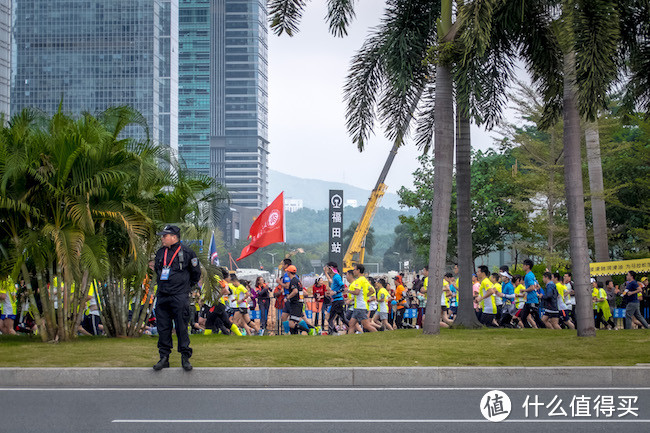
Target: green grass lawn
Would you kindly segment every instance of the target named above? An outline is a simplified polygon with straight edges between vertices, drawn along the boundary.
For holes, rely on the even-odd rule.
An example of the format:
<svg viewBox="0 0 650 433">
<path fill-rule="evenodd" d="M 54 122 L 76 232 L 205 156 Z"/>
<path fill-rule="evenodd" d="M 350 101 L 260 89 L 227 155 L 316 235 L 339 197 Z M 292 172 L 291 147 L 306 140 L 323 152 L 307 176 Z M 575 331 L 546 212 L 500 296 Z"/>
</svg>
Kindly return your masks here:
<svg viewBox="0 0 650 433">
<path fill-rule="evenodd" d="M 577 338 L 575 331 L 562 330 L 502 329 L 458 330 L 443 329 L 439 336 L 425 336 L 418 330 L 403 330 L 370 334 L 335 336 L 292 336 L 248 337 L 192 335 L 191 342 L 194 352 L 192 363 L 198 367 L 280 367 L 301 366 L 306 367 L 401 366 L 626 366 L 650 362 L 650 330 L 598 331 L 596 338 Z M 38 337 L 0 336 L 0 367 L 148 367 L 157 361 L 157 337 L 144 337 L 133 339 L 113 339 L 98 337 L 80 337 L 74 342 L 54 344 L 42 343 Z M 174 351 L 171 360 L 173 366 L 180 366 L 180 355 Z"/>
</svg>

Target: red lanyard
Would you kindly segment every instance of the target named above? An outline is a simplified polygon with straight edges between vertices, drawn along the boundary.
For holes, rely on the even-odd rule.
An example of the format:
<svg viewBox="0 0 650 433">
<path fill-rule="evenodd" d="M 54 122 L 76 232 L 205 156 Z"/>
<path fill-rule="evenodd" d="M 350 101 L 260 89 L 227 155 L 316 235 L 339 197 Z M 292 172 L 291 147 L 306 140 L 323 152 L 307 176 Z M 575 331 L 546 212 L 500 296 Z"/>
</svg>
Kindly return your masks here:
<svg viewBox="0 0 650 433">
<path fill-rule="evenodd" d="M 180 244 L 179 246 L 173 255 L 169 263 L 169 265 L 167 265 L 167 253 L 169 249 L 166 249 L 164 255 L 163 267 L 166 268 L 166 267 L 170 267 L 173 262 L 174 259 L 181 248 Z"/>
</svg>

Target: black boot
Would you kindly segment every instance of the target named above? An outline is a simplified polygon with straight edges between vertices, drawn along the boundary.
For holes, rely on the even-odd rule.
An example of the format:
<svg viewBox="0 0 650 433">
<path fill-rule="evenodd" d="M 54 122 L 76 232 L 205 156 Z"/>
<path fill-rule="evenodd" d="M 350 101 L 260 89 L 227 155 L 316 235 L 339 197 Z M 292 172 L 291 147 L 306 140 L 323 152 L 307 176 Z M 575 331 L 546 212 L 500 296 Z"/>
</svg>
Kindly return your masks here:
<svg viewBox="0 0 650 433">
<path fill-rule="evenodd" d="M 182 355 L 181 362 L 182 368 L 186 371 L 191 371 L 193 368 L 190 362 L 189 361 L 189 357 Z"/>
<path fill-rule="evenodd" d="M 169 368 L 169 357 L 167 356 L 161 356 L 159 361 L 153 367 L 154 371 L 159 371 L 163 369 L 164 368 Z"/>
</svg>

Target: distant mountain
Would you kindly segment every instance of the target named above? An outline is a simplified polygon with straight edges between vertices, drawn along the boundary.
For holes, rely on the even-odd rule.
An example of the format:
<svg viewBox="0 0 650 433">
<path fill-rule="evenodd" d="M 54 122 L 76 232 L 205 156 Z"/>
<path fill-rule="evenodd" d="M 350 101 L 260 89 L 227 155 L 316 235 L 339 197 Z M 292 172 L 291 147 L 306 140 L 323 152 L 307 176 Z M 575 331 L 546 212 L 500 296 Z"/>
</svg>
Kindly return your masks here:
<svg viewBox="0 0 650 433">
<path fill-rule="evenodd" d="M 306 245 L 327 242 L 329 226 L 328 210 L 324 209 L 318 210 L 304 208 L 295 212 L 286 212 L 286 241 L 291 244 Z M 417 214 L 417 209 L 398 210 L 379 207 L 374 217 L 371 226 L 379 242 L 381 236 L 386 239 L 386 243 L 392 243 L 395 235 L 393 230 L 400 224 L 399 215 L 408 215 L 413 216 Z M 343 224 L 346 229 L 352 222 L 360 220 L 364 207 L 344 207 L 343 216 Z M 384 249 L 390 246 L 385 244 Z M 381 249 L 381 245 L 377 246 Z"/>
<path fill-rule="evenodd" d="M 269 170 L 269 200 L 273 200 L 280 192 L 285 191 L 285 198 L 301 199 L 305 208 L 319 210 L 328 208 L 329 189 L 342 189 L 344 192 L 344 200 L 357 200 L 358 206 L 365 207 L 370 195 L 371 191 L 360 188 L 343 183 L 326 181 L 314 179 L 305 179 L 272 170 Z M 379 206 L 392 209 L 400 209 L 398 202 L 399 196 L 393 193 L 385 193 Z"/>
</svg>

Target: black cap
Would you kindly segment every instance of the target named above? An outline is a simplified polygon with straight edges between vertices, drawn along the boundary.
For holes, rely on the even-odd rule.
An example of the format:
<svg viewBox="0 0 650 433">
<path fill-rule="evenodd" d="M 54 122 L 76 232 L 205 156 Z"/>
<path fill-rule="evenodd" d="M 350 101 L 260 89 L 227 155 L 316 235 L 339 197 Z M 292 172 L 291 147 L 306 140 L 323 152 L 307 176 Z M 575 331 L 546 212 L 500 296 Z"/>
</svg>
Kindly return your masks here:
<svg viewBox="0 0 650 433">
<path fill-rule="evenodd" d="M 166 234 L 177 235 L 180 239 L 180 229 L 178 226 L 172 225 L 166 225 L 163 230 L 157 233 L 157 236 L 162 236 Z"/>
</svg>

